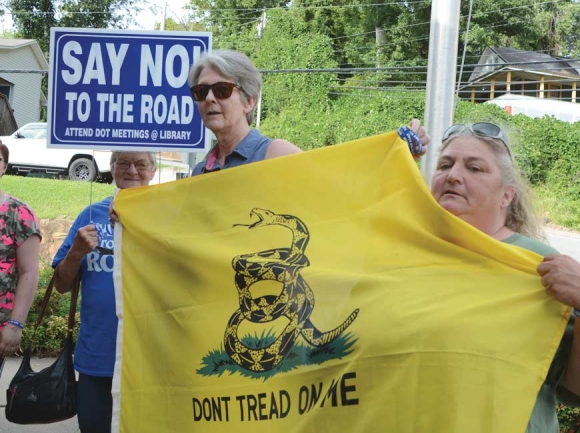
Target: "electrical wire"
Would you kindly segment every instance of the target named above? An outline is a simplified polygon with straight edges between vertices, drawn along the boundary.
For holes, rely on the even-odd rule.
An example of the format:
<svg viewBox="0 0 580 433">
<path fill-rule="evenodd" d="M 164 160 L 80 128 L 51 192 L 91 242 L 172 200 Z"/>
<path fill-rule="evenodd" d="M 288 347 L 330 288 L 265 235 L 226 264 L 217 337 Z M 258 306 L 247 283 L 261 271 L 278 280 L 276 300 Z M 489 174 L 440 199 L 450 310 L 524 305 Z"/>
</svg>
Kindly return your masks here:
<svg viewBox="0 0 580 433">
<path fill-rule="evenodd" d="M 461 78 L 463 74 L 463 71 L 465 59 L 465 54 L 467 50 L 467 46 L 469 37 L 469 31 L 471 20 L 472 14 L 473 0 L 470 0 L 468 17 L 466 26 L 464 46 L 463 52 L 463 56 L 461 61 L 460 68 L 457 80 L 456 96 L 453 111 L 454 113 L 459 97 L 459 93 L 461 82 Z"/>
</svg>

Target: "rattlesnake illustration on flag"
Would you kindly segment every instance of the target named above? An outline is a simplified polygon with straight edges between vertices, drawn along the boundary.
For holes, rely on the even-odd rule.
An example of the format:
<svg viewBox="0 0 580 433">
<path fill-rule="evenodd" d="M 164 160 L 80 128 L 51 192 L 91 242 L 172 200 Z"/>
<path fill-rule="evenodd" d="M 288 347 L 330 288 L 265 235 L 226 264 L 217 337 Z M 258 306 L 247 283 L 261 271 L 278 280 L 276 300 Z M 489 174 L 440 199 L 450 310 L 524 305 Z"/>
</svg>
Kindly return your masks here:
<svg viewBox="0 0 580 433">
<path fill-rule="evenodd" d="M 121 222 L 115 226 L 115 285 L 119 325 L 114 383 L 114 432 L 212 432 L 379 433 L 523 432 L 565 327 L 569 309 L 546 296 L 535 269 L 541 256 L 490 238 L 442 209 L 433 199 L 404 143 L 395 132 L 150 187 L 121 190 L 114 203 Z"/>
</svg>

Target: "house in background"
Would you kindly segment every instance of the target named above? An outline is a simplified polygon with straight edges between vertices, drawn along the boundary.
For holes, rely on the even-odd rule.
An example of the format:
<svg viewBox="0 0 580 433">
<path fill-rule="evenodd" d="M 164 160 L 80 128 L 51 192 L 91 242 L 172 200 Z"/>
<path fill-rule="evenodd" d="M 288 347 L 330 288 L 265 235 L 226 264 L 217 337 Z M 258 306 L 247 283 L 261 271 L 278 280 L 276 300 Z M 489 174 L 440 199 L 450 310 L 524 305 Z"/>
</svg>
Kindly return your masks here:
<svg viewBox="0 0 580 433">
<path fill-rule="evenodd" d="M 543 53 L 525 51 L 509 48 L 486 48 L 467 83 L 462 85 L 460 89 L 460 97 L 475 102 L 485 102 L 503 95 L 519 95 L 545 99 L 552 99 L 574 103 L 580 102 L 580 78 L 580 61 L 563 57 L 553 56 Z"/>
<path fill-rule="evenodd" d="M 40 121 L 41 109 L 47 105 L 46 95 L 42 92 L 41 83 L 43 76 L 48 70 L 48 63 L 36 40 L 26 39 L 0 39 L 0 93 L 7 97 L 19 128 L 27 123 Z"/>
</svg>

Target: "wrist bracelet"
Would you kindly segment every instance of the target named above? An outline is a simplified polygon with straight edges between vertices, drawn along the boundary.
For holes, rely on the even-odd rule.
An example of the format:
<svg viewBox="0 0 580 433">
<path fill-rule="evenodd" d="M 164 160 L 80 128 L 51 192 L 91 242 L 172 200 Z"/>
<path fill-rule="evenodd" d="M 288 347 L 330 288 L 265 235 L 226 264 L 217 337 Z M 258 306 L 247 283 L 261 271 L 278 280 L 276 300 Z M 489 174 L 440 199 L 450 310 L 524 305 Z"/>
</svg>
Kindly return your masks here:
<svg viewBox="0 0 580 433">
<path fill-rule="evenodd" d="M 24 324 L 21 322 L 14 320 L 10 319 L 9 321 L 8 319 L 6 323 L 11 324 L 18 327 L 22 329 L 24 328 Z"/>
</svg>

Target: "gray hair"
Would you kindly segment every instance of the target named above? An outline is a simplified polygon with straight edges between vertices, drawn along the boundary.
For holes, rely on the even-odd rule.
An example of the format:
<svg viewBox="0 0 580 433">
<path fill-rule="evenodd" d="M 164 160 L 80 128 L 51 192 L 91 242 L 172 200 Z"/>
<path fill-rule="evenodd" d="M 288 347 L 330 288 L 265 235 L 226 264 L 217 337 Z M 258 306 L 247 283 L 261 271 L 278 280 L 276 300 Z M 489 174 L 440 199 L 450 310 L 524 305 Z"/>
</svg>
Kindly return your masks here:
<svg viewBox="0 0 580 433">
<path fill-rule="evenodd" d="M 144 153 L 148 155 L 149 157 L 150 162 L 153 167 L 155 167 L 156 155 L 154 152 L 131 151 L 130 151 L 113 151 L 111 155 L 110 162 L 111 169 L 113 165 L 119 157 L 123 154 L 129 154 Z"/>
<path fill-rule="evenodd" d="M 188 85 L 191 87 L 197 84 L 200 76 L 204 68 L 208 67 L 213 69 L 226 78 L 231 79 L 236 85 L 240 86 L 240 93 L 243 99 L 246 103 L 253 99 L 257 101 L 260 95 L 262 86 L 262 78 L 260 73 L 250 59 L 245 54 L 231 50 L 219 50 L 211 52 L 207 52 L 197 59 L 191 68 L 188 75 Z M 246 116 L 248 125 L 252 125 L 254 118 L 254 110 L 251 110 Z"/>
<path fill-rule="evenodd" d="M 516 167 L 511 155 L 513 154 L 507 141 L 505 142 L 500 139 L 482 136 L 473 133 L 467 124 L 463 131 L 452 135 L 442 142 L 440 153 L 456 138 L 462 136 L 474 137 L 487 144 L 494 155 L 502 173 L 502 184 L 505 186 L 510 186 L 514 187 L 515 193 L 514 197 L 507 210 L 506 217 L 505 226 L 517 233 L 542 241 L 545 237 L 539 220 L 534 211 L 533 200 L 533 193 L 521 171 Z"/>
</svg>

